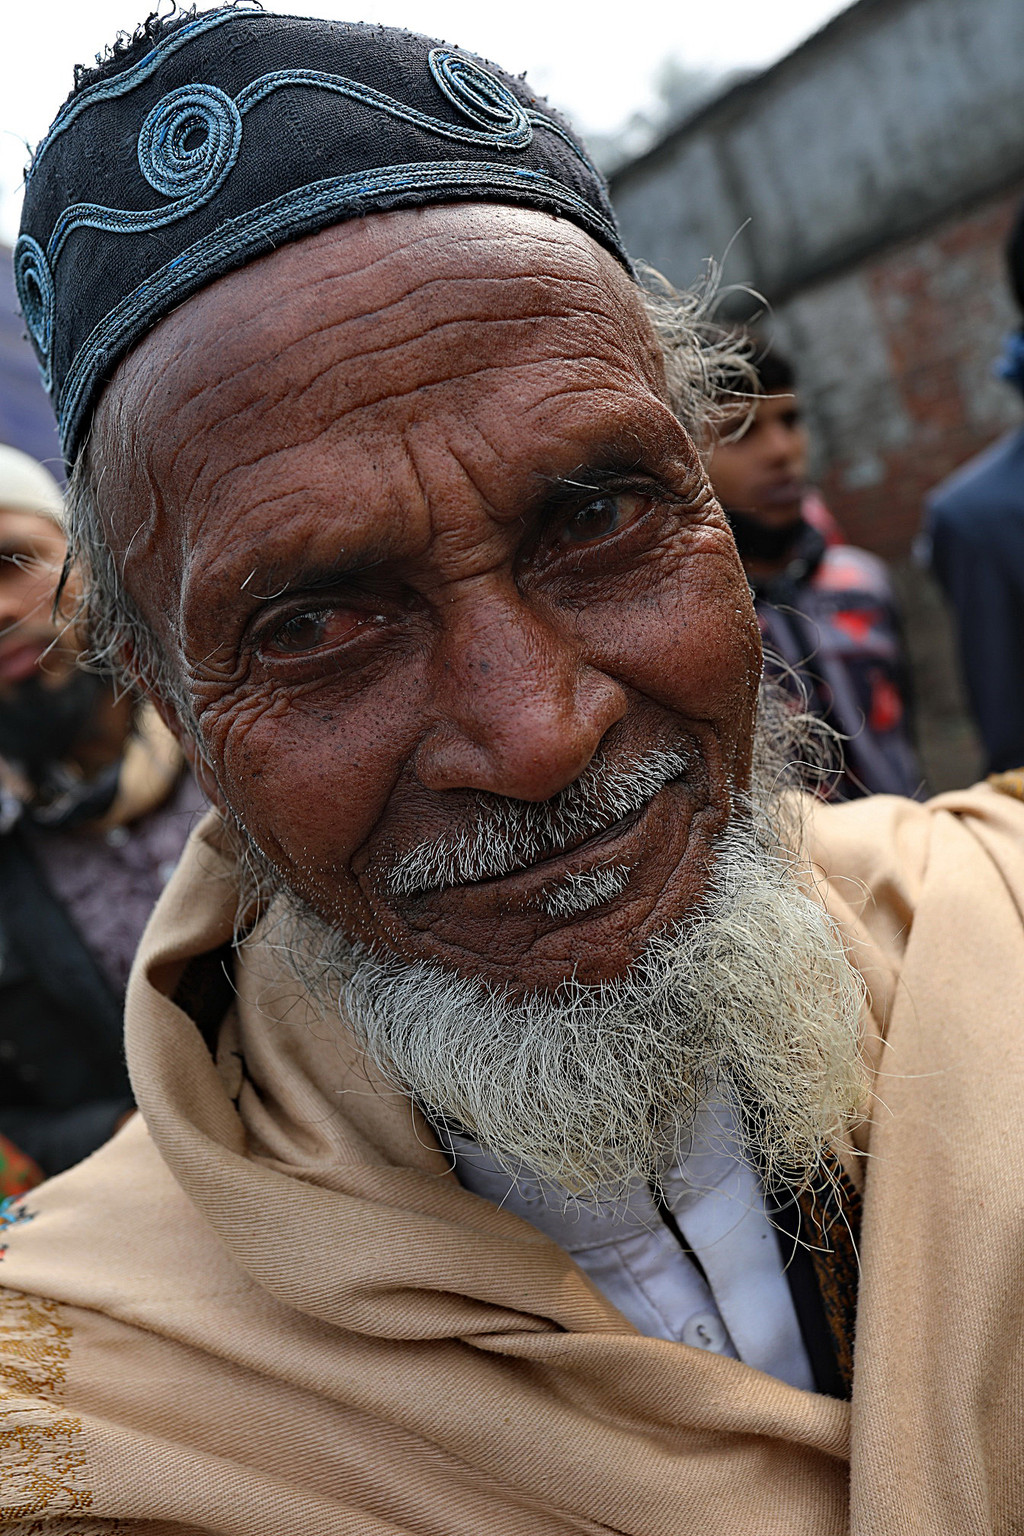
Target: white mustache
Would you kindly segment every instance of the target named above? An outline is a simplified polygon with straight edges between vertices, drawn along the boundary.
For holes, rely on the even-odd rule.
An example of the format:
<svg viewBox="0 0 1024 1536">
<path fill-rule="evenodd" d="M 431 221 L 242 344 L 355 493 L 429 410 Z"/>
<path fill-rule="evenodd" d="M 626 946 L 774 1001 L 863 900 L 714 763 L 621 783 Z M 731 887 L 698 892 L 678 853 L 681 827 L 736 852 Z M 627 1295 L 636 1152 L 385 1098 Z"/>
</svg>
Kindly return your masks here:
<svg viewBox="0 0 1024 1536">
<path fill-rule="evenodd" d="M 510 799 L 481 792 L 475 795 L 473 821 L 422 843 L 397 857 L 387 882 L 392 895 L 407 896 L 442 890 L 518 872 L 609 829 L 626 816 L 643 809 L 663 787 L 689 770 L 692 758 L 678 749 L 653 749 L 641 757 L 611 765 L 595 758 L 577 779 L 547 801 L 539 803 Z"/>
</svg>

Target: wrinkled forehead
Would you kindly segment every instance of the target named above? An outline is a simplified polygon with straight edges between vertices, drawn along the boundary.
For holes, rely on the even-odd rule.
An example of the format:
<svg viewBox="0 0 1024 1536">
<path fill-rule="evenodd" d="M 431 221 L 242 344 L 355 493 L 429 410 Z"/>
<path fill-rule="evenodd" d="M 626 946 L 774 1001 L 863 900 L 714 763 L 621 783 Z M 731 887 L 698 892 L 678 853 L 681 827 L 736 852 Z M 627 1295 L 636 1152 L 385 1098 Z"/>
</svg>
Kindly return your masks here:
<svg viewBox="0 0 1024 1536">
<path fill-rule="evenodd" d="M 143 515 L 206 507 L 257 468 L 261 483 L 320 438 L 362 444 L 382 453 L 410 427 L 453 417 L 462 428 L 482 403 L 544 395 L 543 372 L 556 390 L 599 388 L 611 413 L 633 392 L 663 393 L 660 355 L 634 282 L 594 240 L 565 221 L 531 210 L 477 204 L 394 212 L 340 225 L 284 248 L 204 289 L 159 325 L 124 361 L 99 402 L 93 444 L 116 491 L 104 507 L 112 536 L 138 538 Z M 536 429 L 537 417 L 521 423 L 524 434 Z"/>
</svg>

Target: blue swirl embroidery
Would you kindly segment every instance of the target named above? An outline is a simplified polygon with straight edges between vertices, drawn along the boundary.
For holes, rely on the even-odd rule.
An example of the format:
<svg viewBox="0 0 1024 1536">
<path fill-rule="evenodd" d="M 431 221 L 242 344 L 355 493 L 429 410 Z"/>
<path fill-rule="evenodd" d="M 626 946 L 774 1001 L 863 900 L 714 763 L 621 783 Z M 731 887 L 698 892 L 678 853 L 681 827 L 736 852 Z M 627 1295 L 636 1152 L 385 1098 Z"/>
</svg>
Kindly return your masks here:
<svg viewBox="0 0 1024 1536">
<path fill-rule="evenodd" d="M 15 283 L 22 312 L 40 361 L 40 369 L 44 388 L 49 391 L 51 384 L 51 354 L 55 300 L 54 282 L 45 253 L 31 236 L 23 233 L 16 245 L 13 258 Z"/>
<path fill-rule="evenodd" d="M 239 13 L 234 8 L 219 10 L 199 17 L 181 27 L 158 44 L 138 62 L 111 79 L 89 87 L 65 105 L 58 114 L 49 131 L 37 148 L 26 176 L 27 184 L 46 152 L 81 113 L 99 101 L 115 99 L 125 94 L 148 78 L 171 56 L 197 36 L 237 19 Z"/>
<path fill-rule="evenodd" d="M 459 98 L 449 86 L 443 92 L 463 114 L 480 127 L 468 128 L 450 123 L 414 108 L 370 87 L 343 77 L 302 70 L 277 71 L 259 78 L 243 89 L 236 98 L 239 110 L 243 114 L 259 101 L 280 88 L 308 86 L 340 94 L 443 137 L 482 146 L 518 149 L 526 147 L 532 141 L 532 128 L 520 103 L 496 79 L 477 66 L 477 74 L 491 84 L 493 119 L 485 118 L 475 99 Z M 501 126 L 494 126 L 499 117 Z"/>
<path fill-rule="evenodd" d="M 205 194 L 219 186 L 237 157 L 243 127 L 236 103 L 218 87 L 208 86 L 186 86 L 168 94 L 152 109 L 143 123 L 138 142 L 138 162 L 143 175 L 154 190 L 168 198 L 186 198 Z"/>
<path fill-rule="evenodd" d="M 508 89 L 474 62 L 436 48 L 430 55 L 431 69 L 438 86 L 463 115 L 484 128 L 455 126 L 352 80 L 315 71 L 292 70 L 271 72 L 245 86 L 234 100 L 216 86 L 198 83 L 180 87 L 162 98 L 147 116 L 138 139 L 138 162 L 146 181 L 171 202 L 171 206 L 133 211 L 86 203 L 72 204 L 58 217 L 47 246 L 47 260 L 55 264 L 69 235 L 78 228 L 90 227 L 117 233 L 147 232 L 178 220 L 199 209 L 217 193 L 238 157 L 242 139 L 242 117 L 256 104 L 283 87 L 312 87 L 353 99 L 443 137 L 476 145 L 520 149 L 532 142 L 533 129 L 524 109 Z"/>
<path fill-rule="evenodd" d="M 170 206 L 134 211 L 115 209 L 91 203 L 72 204 L 58 218 L 47 245 L 47 258 L 55 264 L 68 237 L 77 228 L 90 227 L 117 233 L 145 232 L 179 220 L 205 204 L 216 194 L 236 161 L 242 140 L 241 116 L 235 102 L 216 86 L 195 84 L 181 87 L 163 97 L 146 117 L 138 138 L 138 162 L 144 178 L 155 190 L 172 201 Z"/>
<path fill-rule="evenodd" d="M 559 125 L 536 111 L 529 111 L 504 84 L 473 59 L 439 46 L 430 50 L 427 63 L 435 85 L 466 122 L 456 124 L 428 114 L 357 81 L 316 71 L 286 70 L 272 72 L 248 84 L 234 99 L 212 84 L 193 83 L 167 93 L 147 114 L 137 142 L 138 164 L 147 183 L 168 202 L 163 206 L 134 211 L 90 203 L 72 204 L 58 217 L 44 251 L 34 239 L 23 235 L 15 250 L 15 277 L 22 310 L 39 356 L 45 388 L 51 389 L 55 301 L 53 271 L 70 233 L 85 226 L 122 234 L 147 232 L 183 219 L 212 199 L 230 174 L 242 148 L 244 115 L 259 102 L 284 87 L 309 87 L 336 93 L 444 138 L 491 149 L 516 150 L 529 146 L 538 127 L 559 137 L 592 172 L 593 168 L 583 148 Z M 376 188 L 488 185 L 481 163 L 426 163 L 328 179 L 299 188 L 228 225 L 264 228 L 270 208 L 289 209 L 286 226 L 301 208 L 330 205 L 332 188 L 339 212 Z M 196 35 L 232 20 L 234 10 L 221 10 L 191 21 L 117 78 L 92 86 L 62 111 L 34 157 L 32 172 L 54 141 L 93 103 L 125 94 L 151 76 L 163 60 Z M 515 187 L 527 181 L 551 196 L 553 206 L 572 207 L 585 223 L 614 244 L 618 241 L 610 208 L 605 204 L 605 217 L 568 187 L 538 171 L 489 164 L 489 184 Z M 60 417 L 73 427 L 84 379 L 80 368 L 84 357 L 97 358 L 98 332 L 110 337 L 109 321 L 127 318 L 125 301 L 101 322 L 76 357 L 61 392 Z M 134 308 L 147 283 L 126 301 L 128 313 Z M 165 277 L 179 268 L 179 258 L 161 270 Z M 223 251 L 225 243 L 213 232 L 210 240 Z"/>
<path fill-rule="evenodd" d="M 452 105 L 485 132 L 488 142 L 498 141 L 516 148 L 523 147 L 531 141 L 532 133 L 530 122 L 521 104 L 508 88 L 475 61 L 443 48 L 433 48 L 428 55 L 428 66 L 439 88 Z"/>
</svg>

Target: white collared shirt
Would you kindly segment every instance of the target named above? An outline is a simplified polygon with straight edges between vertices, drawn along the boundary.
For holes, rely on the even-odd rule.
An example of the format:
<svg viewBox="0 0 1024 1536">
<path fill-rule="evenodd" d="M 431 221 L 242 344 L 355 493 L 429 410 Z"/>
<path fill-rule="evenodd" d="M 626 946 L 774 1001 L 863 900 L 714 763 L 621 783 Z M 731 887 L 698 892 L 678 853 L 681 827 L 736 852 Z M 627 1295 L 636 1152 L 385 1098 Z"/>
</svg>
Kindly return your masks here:
<svg viewBox="0 0 1024 1536">
<path fill-rule="evenodd" d="M 641 1333 L 728 1355 L 799 1388 L 814 1391 L 815 1384 L 784 1270 L 776 1233 L 766 1214 L 763 1188 L 755 1171 L 740 1154 L 732 1109 L 721 1102 L 704 1106 L 697 1119 L 690 1150 L 664 1176 L 664 1203 L 698 1262 L 693 1262 L 662 1215 L 649 1186 L 638 1181 L 623 1199 L 580 1203 L 524 1175 L 517 1179 L 501 1171 L 471 1138 L 448 1133 L 461 1185 L 522 1217 L 568 1252 L 593 1283 Z"/>
</svg>

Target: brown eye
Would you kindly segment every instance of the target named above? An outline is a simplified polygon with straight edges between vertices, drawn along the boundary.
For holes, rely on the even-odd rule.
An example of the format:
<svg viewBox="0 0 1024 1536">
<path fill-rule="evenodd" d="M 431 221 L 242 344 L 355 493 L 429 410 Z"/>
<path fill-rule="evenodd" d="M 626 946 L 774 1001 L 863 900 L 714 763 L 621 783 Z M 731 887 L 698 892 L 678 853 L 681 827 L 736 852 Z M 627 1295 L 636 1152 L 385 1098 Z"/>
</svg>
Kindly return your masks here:
<svg viewBox="0 0 1024 1536">
<path fill-rule="evenodd" d="M 573 546 L 596 541 L 613 534 L 636 519 L 646 504 L 639 496 L 627 494 L 617 494 L 600 497 L 577 509 L 564 523 L 560 535 L 560 541 Z"/>
<path fill-rule="evenodd" d="M 293 653 L 311 650 L 322 644 L 325 637 L 327 610 L 320 610 L 295 616 L 277 629 L 271 639 L 271 647 L 276 650 Z"/>
<path fill-rule="evenodd" d="M 301 655 L 329 646 L 344 643 L 369 623 L 385 623 L 381 617 L 364 615 L 346 608 L 327 608 L 304 611 L 290 618 L 276 628 L 264 645 L 264 650 L 278 654 Z"/>
</svg>

